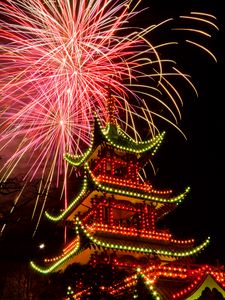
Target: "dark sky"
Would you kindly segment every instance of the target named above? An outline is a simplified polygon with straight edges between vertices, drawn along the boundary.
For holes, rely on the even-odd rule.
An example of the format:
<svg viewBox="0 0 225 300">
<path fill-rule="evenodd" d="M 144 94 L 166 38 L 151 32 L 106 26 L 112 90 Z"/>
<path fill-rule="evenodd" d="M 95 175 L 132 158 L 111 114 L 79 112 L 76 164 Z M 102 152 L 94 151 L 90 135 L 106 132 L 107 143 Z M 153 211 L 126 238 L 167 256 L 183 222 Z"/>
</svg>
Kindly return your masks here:
<svg viewBox="0 0 225 300">
<path fill-rule="evenodd" d="M 184 105 L 182 113 L 183 117 L 180 126 L 187 136 L 187 140 L 184 140 L 179 134 L 174 132 L 171 128 L 167 128 L 166 142 L 162 145 L 157 157 L 157 163 L 159 167 L 159 174 L 164 181 L 170 180 L 179 186 L 191 185 L 191 193 L 184 203 L 176 210 L 172 214 L 168 215 L 164 221 L 169 223 L 178 234 L 187 233 L 199 238 L 209 236 L 212 238 L 211 244 L 207 252 L 212 261 L 218 259 L 225 263 L 225 233 L 224 210 L 223 208 L 225 199 L 224 186 L 224 147 L 223 143 L 225 126 L 223 113 L 224 83 L 223 75 L 224 69 L 224 23 L 225 10 L 222 7 L 222 1 L 145 1 L 156 15 L 160 19 L 166 16 L 174 17 L 178 14 L 183 15 L 193 11 L 199 11 L 213 14 L 218 18 L 216 23 L 220 28 L 219 32 L 216 32 L 207 46 L 216 56 L 219 63 L 215 63 L 205 55 L 193 48 L 193 51 L 189 48 L 183 52 L 185 55 L 176 57 L 181 64 L 192 77 L 192 81 L 198 89 L 199 96 L 197 99 L 194 94 L 188 93 L 184 100 Z"/>
<path fill-rule="evenodd" d="M 190 91 L 184 98 L 184 106 L 182 110 L 182 119 L 180 126 L 186 135 L 187 140 L 173 128 L 170 127 L 163 129 L 167 131 L 166 139 L 158 153 L 155 163 L 157 170 L 157 180 L 168 183 L 172 188 L 177 187 L 181 189 L 191 185 L 191 193 L 180 207 L 165 218 L 164 223 L 169 225 L 177 235 L 186 235 L 194 238 L 205 239 L 208 235 L 212 237 L 211 245 L 208 250 L 208 257 L 213 261 L 219 260 L 225 263 L 225 227 L 223 206 L 225 201 L 224 184 L 224 147 L 223 143 L 224 135 L 223 107 L 224 87 L 223 79 L 224 63 L 224 18 L 225 14 L 222 1 L 170 0 L 171 1 L 145 0 L 143 4 L 148 6 L 149 18 L 143 18 L 139 21 L 147 24 L 161 21 L 168 17 L 176 17 L 182 14 L 187 14 L 191 11 L 200 11 L 213 14 L 218 18 L 217 25 L 221 28 L 219 32 L 215 32 L 209 43 L 209 47 L 217 57 L 218 63 L 214 63 L 209 57 L 197 49 L 192 51 L 189 46 L 183 50 L 182 55 L 176 57 L 179 64 L 181 63 L 187 73 L 192 74 L 192 80 L 200 93 L 198 98 Z M 16 222 L 10 235 L 11 243 L 17 234 Z M 11 244 L 3 237 L 0 246 Z M 26 213 L 26 209 L 21 209 L 21 213 Z M 163 31 L 157 31 L 163 35 Z M 34 240 L 36 246 L 38 241 Z M 22 228 L 18 225 L 18 230 Z"/>
</svg>

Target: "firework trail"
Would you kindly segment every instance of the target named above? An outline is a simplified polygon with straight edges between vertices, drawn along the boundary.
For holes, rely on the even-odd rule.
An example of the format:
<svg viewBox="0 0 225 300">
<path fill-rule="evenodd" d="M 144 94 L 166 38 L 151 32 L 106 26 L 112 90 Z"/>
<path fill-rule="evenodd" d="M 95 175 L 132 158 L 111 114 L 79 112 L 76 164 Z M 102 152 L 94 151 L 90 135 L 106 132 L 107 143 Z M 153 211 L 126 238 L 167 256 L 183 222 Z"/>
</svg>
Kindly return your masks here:
<svg viewBox="0 0 225 300">
<path fill-rule="evenodd" d="M 38 177 L 42 178 L 39 191 L 45 191 L 37 224 L 39 223 L 46 203 L 48 192 L 52 182 L 59 184 L 62 180 L 65 205 L 67 205 L 67 187 L 68 167 L 63 158 L 65 152 L 80 154 L 88 147 L 91 139 L 91 128 L 94 112 L 98 115 L 103 125 L 108 121 L 107 99 L 110 92 L 115 101 L 117 122 L 137 140 L 142 139 L 137 129 L 137 122 L 143 122 L 148 129 L 149 134 L 154 136 L 157 132 L 154 118 L 160 118 L 177 127 L 182 99 L 171 78 L 175 76 L 183 79 L 194 88 L 188 76 L 175 67 L 175 61 L 161 58 L 159 52 L 164 48 L 178 43 L 170 42 L 153 45 L 149 37 L 152 31 L 172 23 L 172 18 L 143 29 L 129 26 L 138 13 L 137 8 L 138 2 L 126 0 L 122 1 L 108 0 L 48 0 L 16 0 L 6 1 L 0 0 L 0 61 L 1 65 L 0 78 L 0 154 L 9 153 L 0 170 L 1 182 L 5 181 L 23 167 L 25 171 L 24 182 L 28 182 Z M 213 16 L 199 13 L 194 13 L 189 16 L 182 16 L 180 20 L 190 19 L 197 23 L 194 28 L 185 27 L 173 28 L 177 30 L 191 31 L 200 36 L 209 37 L 208 33 L 199 29 L 197 24 L 203 24 L 208 28 L 217 28 L 213 21 Z M 211 52 L 194 40 L 186 41 L 199 48 L 215 58 Z M 38 196 L 33 214 L 34 216 L 39 200 Z M 163 113 L 158 112 L 160 106 Z"/>
</svg>

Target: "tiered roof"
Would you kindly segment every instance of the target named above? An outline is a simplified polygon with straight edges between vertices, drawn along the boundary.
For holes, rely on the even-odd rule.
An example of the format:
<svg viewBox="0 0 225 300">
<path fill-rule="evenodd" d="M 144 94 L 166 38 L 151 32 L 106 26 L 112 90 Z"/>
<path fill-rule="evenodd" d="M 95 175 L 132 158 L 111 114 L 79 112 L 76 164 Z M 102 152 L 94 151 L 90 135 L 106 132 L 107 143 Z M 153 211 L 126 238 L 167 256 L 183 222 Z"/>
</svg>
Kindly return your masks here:
<svg viewBox="0 0 225 300">
<path fill-rule="evenodd" d="M 77 155 L 67 154 L 65 155 L 65 159 L 72 165 L 77 166 L 75 167 L 81 166 L 84 162 L 88 162 L 89 158 L 95 156 L 95 152 L 99 145 L 106 143 L 116 149 L 134 154 L 135 154 L 139 157 L 147 152 L 148 155 L 154 155 L 159 147 L 164 138 L 165 132 L 159 134 L 153 138 L 149 139 L 145 141 L 141 141 L 137 142 L 128 135 L 116 124 L 108 123 L 105 128 L 102 127 L 97 117 L 95 117 L 94 122 L 92 137 L 92 139 L 89 147 L 85 153 L 81 155 Z"/>
<path fill-rule="evenodd" d="M 107 176 L 100 174 L 96 175 L 90 166 L 91 160 L 96 157 L 100 145 L 105 144 L 109 145 L 122 152 L 126 152 L 131 153 L 137 157 L 137 160 L 142 160 L 143 164 L 143 156 L 147 154 L 146 159 L 149 159 L 149 155 L 154 155 L 159 147 L 164 137 L 165 133 L 160 134 L 153 138 L 146 141 L 137 142 L 130 137 L 117 125 L 108 123 L 104 129 L 97 118 L 95 118 L 92 141 L 89 149 L 84 154 L 79 156 L 77 155 L 66 154 L 65 158 L 71 165 L 83 168 L 84 172 L 80 190 L 75 198 L 71 202 L 66 210 L 55 216 L 46 212 L 46 216 L 52 221 L 56 222 L 67 218 L 71 221 L 85 200 L 87 207 L 93 194 L 93 192 L 97 190 L 103 193 L 110 193 L 120 197 L 120 199 L 126 199 L 128 198 L 135 202 L 145 201 L 148 202 L 154 202 L 158 212 L 158 218 L 172 210 L 185 198 L 186 194 L 190 191 L 190 187 L 187 187 L 184 192 L 176 195 L 170 190 L 159 190 L 153 189 L 151 184 L 147 183 L 124 180 L 111 176 Z"/>
<path fill-rule="evenodd" d="M 90 226 L 83 224 L 81 220 L 77 216 L 76 221 L 76 231 L 77 235 L 75 239 L 68 244 L 60 255 L 51 259 L 45 260 L 45 267 L 39 267 L 34 263 L 32 261 L 32 266 L 41 273 L 47 273 L 61 269 L 61 266 L 64 265 L 64 267 L 70 263 L 74 256 L 79 256 L 82 251 L 86 250 L 87 262 L 89 259 L 92 252 L 93 254 L 97 246 L 98 249 L 116 251 L 124 254 L 134 254 L 138 257 L 143 254 L 152 255 L 157 255 L 161 260 L 168 261 L 173 261 L 181 258 L 193 256 L 203 250 L 208 244 L 211 238 L 208 238 L 197 246 L 194 246 L 194 240 L 177 240 L 173 238 L 171 234 L 167 233 L 151 232 L 144 231 L 126 230 L 124 229 L 118 230 L 111 228 L 106 228 L 106 226 L 99 226 L 94 224 Z M 124 263 L 117 260 L 116 265 L 123 267 L 127 267 Z M 78 262 L 82 259 L 78 257 L 79 258 L 72 262 Z M 135 263 L 131 268 L 136 268 Z"/>
<path fill-rule="evenodd" d="M 112 182 L 103 179 L 101 176 L 96 177 L 90 169 L 89 165 L 85 163 L 84 169 L 85 171 L 80 190 L 77 195 L 69 205 L 66 210 L 54 216 L 47 212 L 46 213 L 47 218 L 51 220 L 56 222 L 67 218 L 71 221 L 75 215 L 76 215 L 80 208 L 81 205 L 84 210 L 84 203 L 87 208 L 90 203 L 90 200 L 97 191 L 101 191 L 103 193 L 110 193 L 123 199 L 132 199 L 132 201 L 140 202 L 141 201 L 151 202 L 155 203 L 155 207 L 158 211 L 158 218 L 172 210 L 175 207 L 185 198 L 186 194 L 191 190 L 188 186 L 184 192 L 177 195 L 171 195 L 172 191 L 161 192 L 151 189 L 151 186 L 146 184 L 140 184 L 136 185 L 134 184 L 126 186 L 120 184 L 120 182 Z"/>
<path fill-rule="evenodd" d="M 95 119 L 91 147 L 82 156 L 76 156 L 67 154 L 65 157 L 68 162 L 74 166 L 82 168 L 82 182 L 80 186 L 80 190 L 69 205 L 66 210 L 54 216 L 47 212 L 46 215 L 49 219 L 56 222 L 62 220 L 71 220 L 76 228 L 76 237 L 63 251 L 60 255 L 52 259 L 46 261 L 45 267 L 41 268 L 32 262 L 32 266 L 40 272 L 45 273 L 51 272 L 67 266 L 69 262 L 81 261 L 86 256 L 86 261 L 96 249 L 126 254 L 131 254 L 139 258 L 144 255 L 155 255 L 161 260 L 175 260 L 193 255 L 202 250 L 209 242 L 209 238 L 195 247 L 194 240 L 177 240 L 173 238 L 171 234 L 159 231 L 154 228 L 146 230 L 143 228 L 134 228 L 127 226 L 118 226 L 114 224 L 103 224 L 99 221 L 95 221 L 90 224 L 85 222 L 85 215 L 87 216 L 90 210 L 95 210 L 92 206 L 92 198 L 102 195 L 106 198 L 113 197 L 119 203 L 126 202 L 126 208 L 130 205 L 142 204 L 151 205 L 155 213 L 154 222 L 163 215 L 173 209 L 183 200 L 190 189 L 188 186 L 182 194 L 174 195 L 173 190 L 168 190 L 162 191 L 154 189 L 149 183 L 144 182 L 140 178 L 137 168 L 140 168 L 139 163 L 143 164 L 143 158 L 146 153 L 148 154 L 148 160 L 150 154 L 154 155 L 164 137 L 164 133 L 144 142 L 137 142 L 131 138 L 115 123 L 108 123 L 104 129 L 96 117 Z M 109 147 L 113 150 L 113 154 L 117 153 L 119 157 L 118 164 L 121 164 L 127 157 L 123 154 L 130 153 L 134 160 L 132 164 L 129 160 L 127 163 L 135 167 L 135 178 L 125 178 L 116 176 L 113 172 L 109 174 L 98 170 L 98 162 L 105 166 L 109 162 L 113 162 L 114 159 L 103 155 L 99 157 L 99 152 Z M 114 205 L 114 200 L 110 199 L 110 204 Z M 119 261 L 117 264 L 122 266 L 123 262 Z M 98 205 L 101 204 L 99 199 Z M 82 214 L 81 218 L 78 216 Z"/>
</svg>

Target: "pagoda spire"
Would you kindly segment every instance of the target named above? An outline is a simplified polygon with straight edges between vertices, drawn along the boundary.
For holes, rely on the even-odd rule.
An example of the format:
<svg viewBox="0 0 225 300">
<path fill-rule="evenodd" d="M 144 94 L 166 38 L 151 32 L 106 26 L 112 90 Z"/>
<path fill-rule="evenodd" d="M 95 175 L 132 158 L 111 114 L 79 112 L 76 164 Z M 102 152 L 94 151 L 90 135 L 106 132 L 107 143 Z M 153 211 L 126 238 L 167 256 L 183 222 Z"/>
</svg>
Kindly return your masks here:
<svg viewBox="0 0 225 300">
<path fill-rule="evenodd" d="M 112 95 L 110 87 L 109 87 L 108 91 L 107 104 L 108 118 L 108 122 L 113 125 L 116 125 L 117 123 L 115 113 L 115 100 L 113 96 Z"/>
</svg>

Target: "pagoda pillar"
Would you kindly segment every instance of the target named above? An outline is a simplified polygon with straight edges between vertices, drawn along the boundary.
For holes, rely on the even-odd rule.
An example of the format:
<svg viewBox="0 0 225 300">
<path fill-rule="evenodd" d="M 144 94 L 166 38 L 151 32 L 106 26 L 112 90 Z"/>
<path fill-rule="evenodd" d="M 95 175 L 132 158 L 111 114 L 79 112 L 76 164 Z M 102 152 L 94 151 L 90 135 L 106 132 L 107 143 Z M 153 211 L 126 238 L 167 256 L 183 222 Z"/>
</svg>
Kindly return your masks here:
<svg viewBox="0 0 225 300">
<path fill-rule="evenodd" d="M 113 208 L 110 200 L 112 199 L 109 199 L 108 206 L 108 214 L 109 218 L 108 221 L 109 226 L 113 226 L 114 224 L 114 223 Z"/>
<path fill-rule="evenodd" d="M 148 215 L 149 225 L 149 229 L 154 230 L 155 230 L 155 219 L 156 215 L 155 210 L 153 206 L 148 206 Z"/>
<path fill-rule="evenodd" d="M 147 212 L 146 208 L 147 210 L 147 207 L 145 203 L 142 203 L 140 208 L 141 212 L 140 215 L 141 213 L 141 226 L 140 226 L 142 230 L 146 230 L 146 219 L 148 210 Z"/>
</svg>

